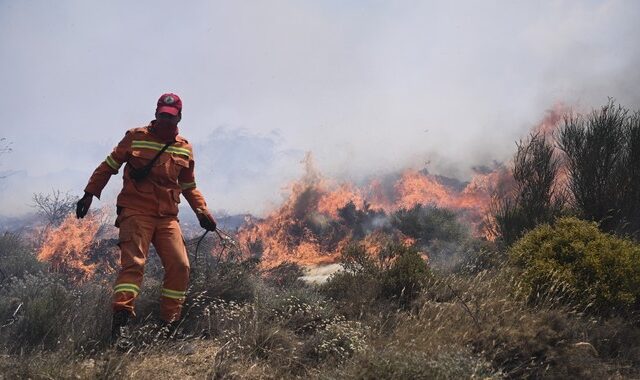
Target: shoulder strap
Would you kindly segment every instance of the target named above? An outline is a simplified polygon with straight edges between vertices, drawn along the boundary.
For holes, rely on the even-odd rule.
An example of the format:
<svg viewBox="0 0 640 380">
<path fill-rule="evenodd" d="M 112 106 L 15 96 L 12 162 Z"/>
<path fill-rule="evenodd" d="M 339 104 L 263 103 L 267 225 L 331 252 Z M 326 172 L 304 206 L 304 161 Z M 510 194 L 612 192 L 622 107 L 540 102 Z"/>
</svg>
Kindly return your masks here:
<svg viewBox="0 0 640 380">
<path fill-rule="evenodd" d="M 169 146 L 173 144 L 173 142 L 167 142 L 163 147 L 156 155 L 145 167 L 147 166 L 152 167 L 153 165 L 160 156 Z"/>
<path fill-rule="evenodd" d="M 139 169 L 134 169 L 131 173 L 131 177 L 136 181 L 144 179 L 150 172 L 154 164 L 157 160 L 168 147 L 175 142 L 167 142 L 163 147 L 154 157 L 154 158 L 143 167 Z"/>
</svg>

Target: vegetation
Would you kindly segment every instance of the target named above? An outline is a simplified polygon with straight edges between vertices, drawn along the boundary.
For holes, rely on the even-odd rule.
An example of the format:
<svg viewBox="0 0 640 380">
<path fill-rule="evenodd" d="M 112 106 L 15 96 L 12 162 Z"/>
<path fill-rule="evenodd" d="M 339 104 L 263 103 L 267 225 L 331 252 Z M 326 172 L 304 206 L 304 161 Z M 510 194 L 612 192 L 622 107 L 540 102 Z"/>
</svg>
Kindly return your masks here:
<svg viewBox="0 0 640 380">
<path fill-rule="evenodd" d="M 523 276 L 522 282 L 528 298 L 533 301 L 559 296 L 569 297 L 568 302 L 573 302 L 590 308 L 594 311 L 612 313 L 619 311 L 640 311 L 640 245 L 628 240 L 623 239 L 601 232 L 596 224 L 572 218 L 562 218 L 552 225 L 541 225 L 529 232 L 511 248 L 510 257 L 516 266 L 522 270 Z"/>
<path fill-rule="evenodd" d="M 637 235 L 640 230 L 640 138 L 640 113 L 634 113 L 611 102 L 586 116 L 570 116 L 566 118 L 558 137 L 558 145 L 565 154 L 569 178 L 568 187 L 571 193 L 571 203 L 583 218 L 599 222 L 602 229 L 609 232 L 629 233 Z"/>
<path fill-rule="evenodd" d="M 78 198 L 70 193 L 64 193 L 59 190 L 55 190 L 48 194 L 39 193 L 33 194 L 33 206 L 41 217 L 46 221 L 49 226 L 57 226 L 75 209 Z"/>
<path fill-rule="evenodd" d="M 492 206 L 495 220 L 495 233 L 507 245 L 513 244 L 524 233 L 539 224 L 551 222 L 561 213 L 564 200 L 563 195 L 557 185 L 557 179 L 560 166 L 560 161 L 554 151 L 554 147 L 543 134 L 533 134 L 527 140 L 518 142 L 514 162 L 513 172 L 514 186 L 504 197 L 495 199 Z"/>
<path fill-rule="evenodd" d="M 555 135 L 555 139 L 541 134 L 534 134 L 528 139 L 518 143 L 513 166 L 514 186 L 496 198 L 493 203 L 494 233 L 507 245 L 511 245 L 527 231 L 542 223 L 551 223 L 560 215 L 576 215 L 587 220 L 597 222 L 602 230 L 639 238 L 640 228 L 640 148 L 640 112 L 633 112 L 611 102 L 587 115 L 567 115 L 562 126 Z"/>
<path fill-rule="evenodd" d="M 254 261 L 233 260 L 221 262 L 219 268 L 202 264 L 189 292 L 179 339 L 167 339 L 157 333 L 153 316 L 157 314 L 160 277 L 152 272 L 145 279 L 138 302 L 138 316 L 131 329 L 127 346 L 118 349 L 105 344 L 110 322 L 109 307 L 111 276 L 99 276 L 77 286 L 44 270 L 7 281 L 0 290 L 0 371 L 10 378 L 152 378 L 164 374 L 184 377 L 237 378 L 412 378 L 421 379 L 444 378 L 637 377 L 640 373 L 640 328 L 632 319 L 580 313 L 582 309 L 557 297 L 535 305 L 517 292 L 523 280 L 516 268 L 503 267 L 471 273 L 431 271 L 414 248 L 389 245 L 391 260 L 381 260 L 357 244 L 344 251 L 344 270 L 319 287 L 294 280 L 286 286 L 263 275 Z"/>
</svg>

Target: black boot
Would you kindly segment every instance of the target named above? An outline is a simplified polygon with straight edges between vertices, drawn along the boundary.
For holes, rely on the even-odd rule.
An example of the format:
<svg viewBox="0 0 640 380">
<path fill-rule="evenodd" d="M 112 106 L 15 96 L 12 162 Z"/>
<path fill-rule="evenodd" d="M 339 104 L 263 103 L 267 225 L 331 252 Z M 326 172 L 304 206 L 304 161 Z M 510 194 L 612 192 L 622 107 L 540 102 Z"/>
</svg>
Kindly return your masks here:
<svg viewBox="0 0 640 380">
<path fill-rule="evenodd" d="M 112 345 L 117 343 L 123 335 L 125 328 L 129 324 L 130 315 L 128 311 L 124 310 L 121 310 L 114 312 L 112 321 L 111 340 Z"/>
</svg>

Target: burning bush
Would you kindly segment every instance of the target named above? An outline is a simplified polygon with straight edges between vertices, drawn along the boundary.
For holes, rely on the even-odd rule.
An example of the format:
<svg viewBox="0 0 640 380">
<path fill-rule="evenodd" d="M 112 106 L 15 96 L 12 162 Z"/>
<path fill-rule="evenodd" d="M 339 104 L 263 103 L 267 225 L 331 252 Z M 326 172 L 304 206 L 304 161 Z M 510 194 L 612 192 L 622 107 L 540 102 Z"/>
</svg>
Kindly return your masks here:
<svg viewBox="0 0 640 380">
<path fill-rule="evenodd" d="M 74 215 L 69 215 L 62 223 L 59 227 L 47 231 L 43 240 L 42 246 L 37 256 L 38 260 L 48 262 L 52 270 L 56 272 L 63 273 L 70 279 L 76 281 L 84 281 L 95 273 L 96 263 L 89 263 L 87 256 L 89 249 L 100 226 L 99 220 L 95 219 L 77 220 Z"/>
<path fill-rule="evenodd" d="M 469 234 L 456 220 L 461 219 L 470 225 L 474 235 L 482 235 L 481 226 L 494 185 L 504 176 L 505 170 L 501 167 L 477 174 L 469 183 L 463 183 L 446 177 L 429 174 L 427 170 L 410 169 L 403 172 L 372 179 L 359 186 L 347 183 L 337 184 L 322 178 L 312 165 L 307 155 L 307 173 L 302 179 L 292 184 L 290 195 L 281 206 L 262 220 L 253 220 L 239 230 L 238 239 L 253 255 L 261 257 L 261 267 L 271 268 L 287 261 L 292 261 L 302 265 L 328 264 L 337 262 L 343 249 L 352 241 L 367 241 L 372 236 L 383 234 L 396 235 L 411 234 L 423 240 L 419 244 L 437 239 L 455 240 Z"/>
<path fill-rule="evenodd" d="M 594 311 L 609 312 L 637 309 L 640 304 L 640 246 L 628 240 L 618 238 L 600 231 L 595 223 L 591 223 L 572 218 L 561 218 L 553 225 L 544 224 L 529 232 L 511 248 L 510 255 L 512 262 L 522 270 L 524 289 L 530 300 L 535 301 L 550 298 L 562 298 L 569 294 L 570 300 L 586 306 L 593 302 Z"/>
</svg>

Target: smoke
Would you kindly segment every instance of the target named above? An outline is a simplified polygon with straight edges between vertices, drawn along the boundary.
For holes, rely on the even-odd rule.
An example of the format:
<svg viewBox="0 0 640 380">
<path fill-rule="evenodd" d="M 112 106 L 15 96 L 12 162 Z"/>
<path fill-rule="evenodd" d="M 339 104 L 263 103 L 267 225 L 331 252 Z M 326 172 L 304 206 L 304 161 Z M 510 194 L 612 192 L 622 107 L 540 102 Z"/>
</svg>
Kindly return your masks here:
<svg viewBox="0 0 640 380">
<path fill-rule="evenodd" d="M 480 2 L 404 2 L 320 2 L 308 1 L 250 2 L 195 1 L 179 6 L 169 1 L 109 2 L 0 2 L 0 82 L 4 84 L 0 102 L 5 110 L 0 135 L 13 143 L 14 152 L 0 157 L 0 170 L 26 172 L 23 183 L 0 190 L 0 209 L 11 212 L 28 203 L 33 185 L 57 174 L 47 185 L 59 189 L 77 188 L 79 194 L 93 168 L 106 156 L 126 130 L 151 120 L 156 98 L 167 90 L 181 94 L 185 105 L 181 130 L 196 146 L 198 180 L 212 207 L 261 213 L 280 200 L 282 186 L 301 173 L 304 152 L 313 151 L 319 170 L 330 177 L 361 181 L 371 176 L 411 167 L 468 180 L 474 166 L 505 160 L 512 155 L 516 141 L 543 118 L 546 110 L 561 102 L 581 112 L 605 103 L 609 95 L 636 110 L 640 104 L 639 67 L 640 4 L 628 1 Z M 118 179 L 109 184 L 111 193 L 117 192 Z"/>
</svg>

